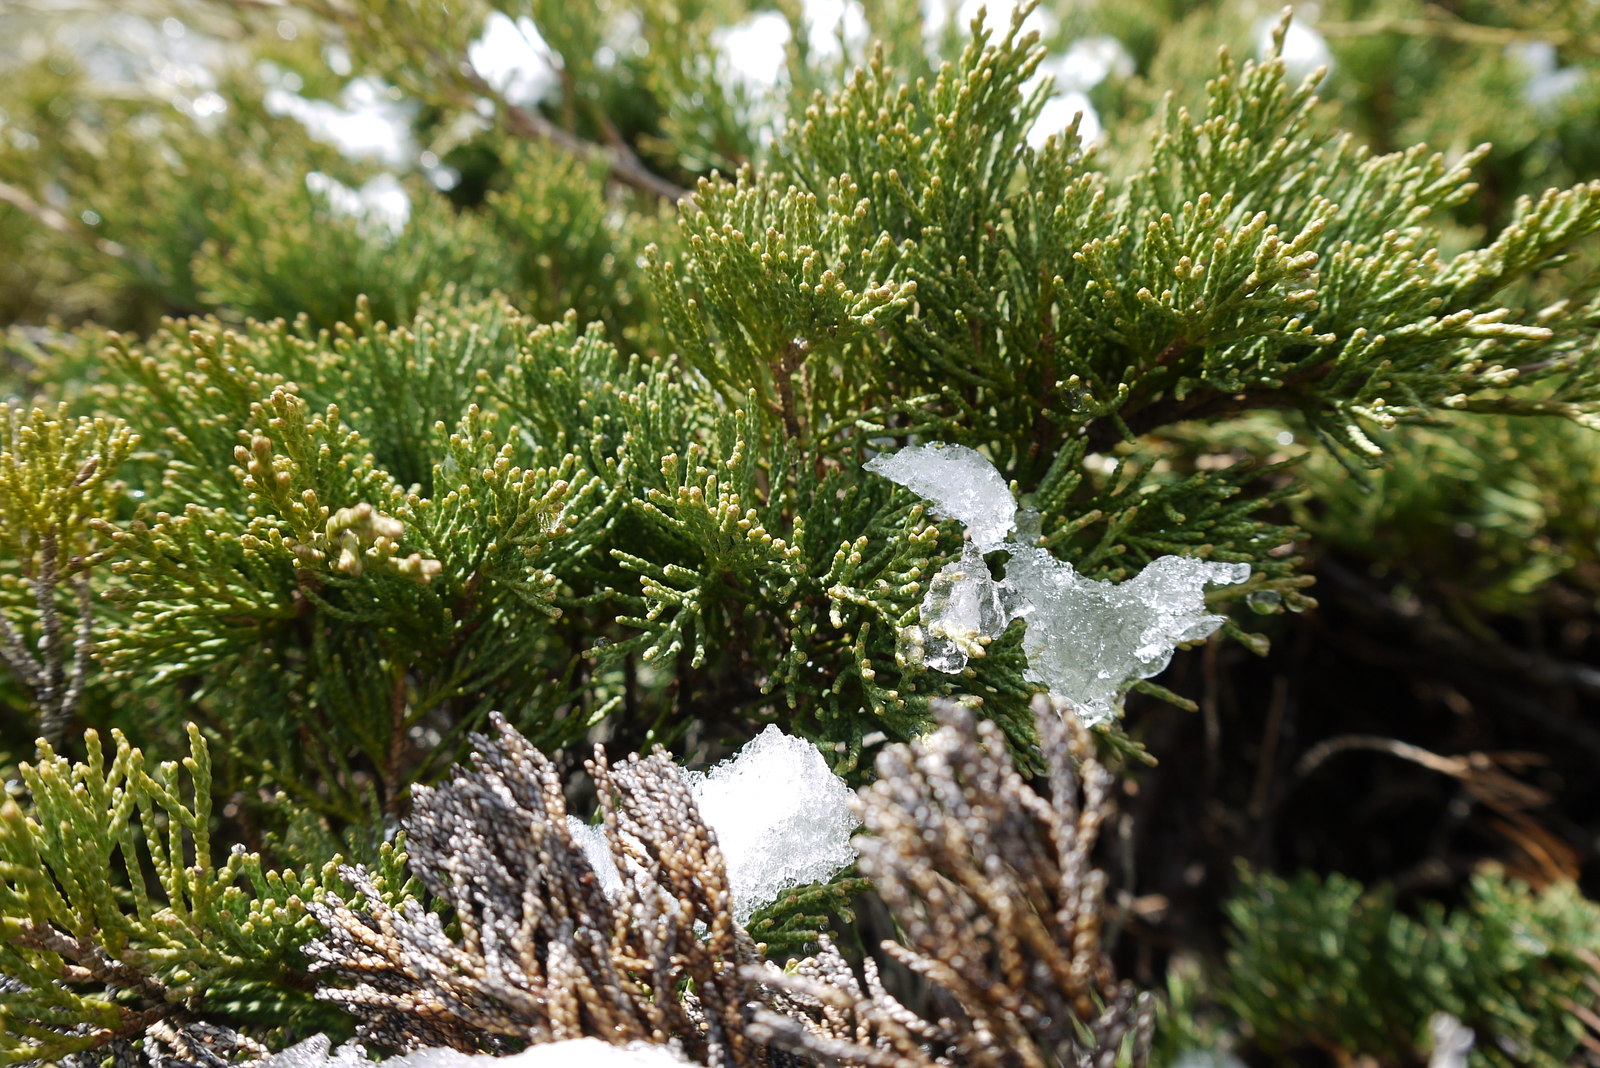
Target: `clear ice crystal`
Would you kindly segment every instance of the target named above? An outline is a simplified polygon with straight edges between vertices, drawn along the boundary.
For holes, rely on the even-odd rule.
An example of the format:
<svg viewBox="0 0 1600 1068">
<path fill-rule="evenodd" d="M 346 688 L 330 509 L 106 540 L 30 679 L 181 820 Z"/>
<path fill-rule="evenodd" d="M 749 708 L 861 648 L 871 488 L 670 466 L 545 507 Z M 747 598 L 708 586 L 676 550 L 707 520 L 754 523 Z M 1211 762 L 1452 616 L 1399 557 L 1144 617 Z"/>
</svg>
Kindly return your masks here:
<svg viewBox="0 0 1600 1068">
<path fill-rule="evenodd" d="M 858 824 L 851 807 L 854 792 L 833 772 L 816 746 L 770 725 L 735 756 L 704 773 L 685 771 L 704 820 L 715 834 L 726 862 L 735 918 L 742 923 L 789 888 L 827 880 L 856 857 L 851 837 Z"/>
<path fill-rule="evenodd" d="M 1131 681 L 1154 676 L 1167 666 L 1178 644 L 1205 638 L 1223 624 L 1225 618 L 1205 611 L 1204 590 L 1207 583 L 1237 583 L 1249 578 L 1250 566 L 1166 556 L 1156 559 L 1131 580 L 1119 584 L 1086 578 L 1044 549 L 1015 546 L 1008 565 L 1006 584 L 1014 589 L 1025 606 L 1018 612 L 1027 622 L 1022 644 L 1028 660 L 1027 678 L 1072 701 L 1086 724 L 1094 725 L 1114 718 L 1122 692 Z"/>
<path fill-rule="evenodd" d="M 1002 632 L 1009 621 L 1010 616 L 997 584 L 977 547 L 969 542 L 958 560 L 944 566 L 931 581 L 921 609 L 924 628 L 922 658 L 926 665 L 948 674 L 963 670 L 970 658 L 983 656 L 986 641 Z"/>
<path fill-rule="evenodd" d="M 921 626 L 901 631 L 896 659 L 957 674 L 1014 620 L 1024 619 L 1023 647 L 1028 663 L 1025 678 L 1072 702 L 1085 722 L 1092 725 L 1114 718 L 1129 683 L 1164 671 L 1178 644 L 1204 639 L 1222 625 L 1224 617 L 1206 612 L 1204 596 L 1206 585 L 1241 583 L 1250 577 L 1251 566 L 1163 555 L 1123 584 L 1089 579 L 1038 545 L 1039 516 L 1029 508 L 1020 514 L 999 471 L 974 450 L 934 443 L 876 457 L 865 466 L 930 500 L 938 512 L 967 524 L 970 539 L 960 559 L 944 566 L 932 578 L 921 606 Z M 983 552 L 995 549 L 1009 553 L 1005 579 L 996 581 L 983 559 Z M 1003 540 L 1015 526 L 1016 541 Z"/>
<path fill-rule="evenodd" d="M 503 1056 L 469 1054 L 446 1048 L 428 1048 L 382 1061 L 387 1068 L 679 1068 L 688 1063 L 668 1047 L 641 1043 L 613 1046 L 594 1037 L 532 1045 L 520 1053 Z M 257 1063 L 256 1068 L 371 1068 L 372 1063 L 360 1045 L 350 1042 L 330 1050 L 331 1042 L 327 1035 L 316 1035 Z"/>
<path fill-rule="evenodd" d="M 1017 505 L 1004 479 L 989 460 L 974 450 L 960 445 L 932 443 L 907 447 L 892 454 L 882 454 L 867 462 L 865 468 L 905 487 L 932 503 L 935 516 L 957 520 L 967 527 L 970 538 L 983 552 L 999 547 L 1015 524 Z"/>
</svg>

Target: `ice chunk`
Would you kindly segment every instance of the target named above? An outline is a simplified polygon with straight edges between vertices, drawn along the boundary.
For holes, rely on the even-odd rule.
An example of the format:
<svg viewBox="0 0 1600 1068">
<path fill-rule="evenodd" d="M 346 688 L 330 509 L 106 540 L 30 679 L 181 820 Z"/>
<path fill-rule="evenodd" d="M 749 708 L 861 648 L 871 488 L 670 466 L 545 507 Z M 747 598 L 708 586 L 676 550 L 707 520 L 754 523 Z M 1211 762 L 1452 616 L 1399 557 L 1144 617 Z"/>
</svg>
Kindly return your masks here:
<svg viewBox="0 0 1600 1068">
<path fill-rule="evenodd" d="M 977 547 L 969 542 L 959 560 L 946 565 L 932 578 L 922 606 L 923 640 L 922 658 L 926 666 L 948 673 L 961 672 L 970 658 L 983 656 L 987 640 L 999 636 L 1011 618 L 997 584 Z"/>
<path fill-rule="evenodd" d="M 832 771 L 816 746 L 770 725 L 733 758 L 718 765 L 708 773 L 686 772 L 702 816 L 714 832 L 726 861 L 735 917 L 742 923 L 788 888 L 826 880 L 856 857 L 850 838 L 858 824 L 850 806 L 854 792 Z"/>
<path fill-rule="evenodd" d="M 609 896 L 615 896 L 622 891 L 622 879 L 610 851 L 603 826 L 592 826 L 569 814 L 567 818 L 568 829 L 576 843 L 582 848 L 589 863 L 598 876 L 603 891 Z"/>
<path fill-rule="evenodd" d="M 668 1047 L 637 1042 L 622 1046 L 609 1045 L 595 1037 L 533 1045 L 521 1052 L 507 1056 L 473 1055 L 446 1048 L 430 1048 L 391 1058 L 381 1063 L 391 1068 L 678 1068 L 688 1063 Z M 327 1035 L 317 1035 L 257 1063 L 256 1068 L 372 1068 L 362 1047 L 351 1041 L 330 1052 L 330 1041 Z"/>
<path fill-rule="evenodd" d="M 1028 662 L 1027 679 L 1045 684 L 1052 694 L 1072 700 L 1085 722 L 1093 725 L 1112 719 L 1127 683 L 1164 671 L 1178 644 L 1204 638 L 1221 626 L 1225 618 L 1205 612 L 1204 589 L 1208 583 L 1237 583 L 1249 578 L 1250 565 L 1211 562 L 1166 555 L 1153 561 L 1133 579 L 1119 584 L 1086 578 L 1044 549 L 1017 545 L 1007 565 L 1006 583 L 1023 603 L 1016 613 L 1027 620 L 1023 643 Z"/>
<path fill-rule="evenodd" d="M 998 547 L 1014 526 L 1018 507 L 1003 477 L 986 457 L 965 446 L 930 443 L 876 456 L 864 467 L 903 486 L 932 503 L 935 516 L 957 520 L 966 526 L 973 542 L 984 552 Z"/>
<path fill-rule="evenodd" d="M 1167 666 L 1178 644 L 1203 639 L 1225 621 L 1205 610 L 1205 586 L 1245 582 L 1252 572 L 1249 565 L 1164 556 L 1151 562 L 1133 579 L 1120 584 L 1089 579 L 1036 543 L 1041 534 L 1041 517 L 1030 508 L 1019 513 L 1001 475 L 985 458 L 967 448 L 932 444 L 876 457 L 864 465 L 930 500 L 941 513 L 967 524 L 970 538 L 960 559 L 942 567 L 931 579 L 920 609 L 921 625 L 898 632 L 896 662 L 958 673 L 1014 620 L 1024 619 L 1023 648 L 1027 658 L 1026 679 L 1044 684 L 1053 695 L 1071 701 L 1087 724 L 1098 724 L 1115 716 L 1123 693 L 1132 681 L 1159 673 Z M 982 556 L 995 548 L 1009 553 L 1005 580 L 995 581 Z M 1015 526 L 1017 541 L 1000 540 Z"/>
</svg>

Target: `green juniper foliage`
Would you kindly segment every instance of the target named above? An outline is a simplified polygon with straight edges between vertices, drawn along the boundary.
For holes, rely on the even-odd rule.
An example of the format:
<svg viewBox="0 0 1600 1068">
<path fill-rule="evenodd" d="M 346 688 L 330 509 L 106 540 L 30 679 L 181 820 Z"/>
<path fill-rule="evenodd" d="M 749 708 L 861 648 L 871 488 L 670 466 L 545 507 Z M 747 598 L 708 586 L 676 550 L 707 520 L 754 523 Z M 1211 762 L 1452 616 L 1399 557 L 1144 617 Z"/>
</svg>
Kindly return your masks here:
<svg viewBox="0 0 1600 1068">
<path fill-rule="evenodd" d="M 1227 906 L 1237 927 L 1223 972 L 1210 983 L 1230 1024 L 1279 1055 L 1299 1047 L 1358 1048 L 1387 1061 L 1427 1053 L 1429 1017 L 1438 1012 L 1450 1013 L 1474 1030 L 1480 1063 L 1502 1065 L 1558 1065 L 1570 1063 L 1585 1028 L 1569 1007 L 1584 994 L 1582 959 L 1596 950 L 1596 906 L 1567 886 L 1536 892 L 1487 872 L 1473 879 L 1466 902 L 1451 910 L 1432 905 L 1415 918 L 1397 910 L 1391 893 L 1364 893 L 1360 883 L 1333 874 L 1324 881 L 1304 874 L 1292 880 L 1246 872 L 1239 894 Z"/>
<path fill-rule="evenodd" d="M 1332 71 L 1289 70 L 1303 25 L 1238 4 L 1044 4 L 930 24 L 914 0 L 814 3 L 309 0 L 291 5 L 165 0 L 109 21 L 24 2 L 0 19 L 0 514 L 0 750 L 12 782 L 0 821 L 0 1063 L 184 1049 L 148 1028 L 225 1028 L 239 1059 L 345 1024 L 312 996 L 307 903 L 342 894 L 340 858 L 364 865 L 387 910 L 448 909 L 406 877 L 393 837 L 417 787 L 444 779 L 492 715 L 570 770 L 592 744 L 714 760 L 770 722 L 815 742 L 852 785 L 871 781 L 874 748 L 924 735 L 947 698 L 992 724 L 1022 769 L 1045 772 L 1019 619 L 954 675 L 931 669 L 904 646 L 934 574 L 962 554 L 963 529 L 862 464 L 910 442 L 977 448 L 1039 519 L 1035 543 L 1089 578 L 1123 582 L 1163 555 L 1250 565 L 1250 581 L 1208 592 L 1228 640 L 1259 654 L 1306 609 L 1319 551 L 1346 554 L 1487 641 L 1500 619 L 1597 586 L 1590 436 L 1600 417 L 1600 151 L 1586 120 L 1600 104 L 1595 6 L 1327 2 L 1317 14 Z M 1538 895 L 1480 879 L 1467 906 L 1411 920 L 1339 879 L 1282 882 L 1261 874 L 1233 901 L 1234 955 L 1221 971 L 1174 961 L 1224 1013 L 1171 1033 L 1275 1054 L 1308 1045 L 1391 1064 L 1426 1053 L 1427 1010 L 1447 1011 L 1478 1032 L 1476 1063 L 1554 1062 L 1574 1046 L 1588 904 L 1566 883 Z M 812 949 L 829 920 L 848 931 L 860 878 L 792 891 L 750 925 L 770 956 Z M 1063 113 L 1073 41 L 1121 41 L 1078 119 Z M 1127 776 L 1151 757 L 1132 718 L 1097 732 L 1103 758 Z M 1311 976 L 1304 924 L 1335 923 L 1338 975 Z M 1130 698 L 1196 711 L 1203 687 L 1138 680 Z M 537 57 L 509 76 L 483 43 L 509 26 Z M 1542 955 L 1507 927 L 1521 901 L 1554 924 Z M 392 119 L 399 133 L 377 159 L 332 141 Z M 754 78 L 742 53 L 775 33 L 782 62 Z"/>
</svg>

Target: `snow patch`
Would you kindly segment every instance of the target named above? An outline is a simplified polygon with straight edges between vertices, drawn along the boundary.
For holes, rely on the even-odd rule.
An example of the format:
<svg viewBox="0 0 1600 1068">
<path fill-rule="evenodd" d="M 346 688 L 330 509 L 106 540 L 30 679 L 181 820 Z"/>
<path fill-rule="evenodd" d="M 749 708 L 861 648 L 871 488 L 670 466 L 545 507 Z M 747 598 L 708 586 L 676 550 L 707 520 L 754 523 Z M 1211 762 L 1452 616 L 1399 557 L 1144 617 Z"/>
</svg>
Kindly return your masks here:
<svg viewBox="0 0 1600 1068">
<path fill-rule="evenodd" d="M 381 1063 L 391 1068 L 677 1068 L 688 1063 L 668 1047 L 634 1043 L 624 1046 L 612 1046 L 594 1037 L 534 1045 L 519 1053 L 503 1056 L 468 1054 L 445 1048 L 430 1048 L 391 1058 Z M 368 1068 L 372 1063 L 359 1043 L 350 1042 L 330 1050 L 330 1038 L 325 1035 L 317 1035 L 257 1063 L 256 1068 Z"/>
<path fill-rule="evenodd" d="M 854 792 L 833 772 L 816 746 L 770 725 L 732 758 L 703 773 L 684 771 L 703 819 L 715 834 L 726 862 L 735 918 L 743 925 L 761 908 L 790 888 L 825 881 L 856 858 L 851 836 L 859 824 L 851 808 Z"/>
<path fill-rule="evenodd" d="M 705 823 L 714 833 L 726 865 L 734 917 L 741 925 L 789 888 L 825 881 L 856 858 L 851 836 L 859 824 L 851 808 L 854 792 L 833 772 L 817 747 L 770 724 L 734 756 L 705 772 L 681 771 Z M 569 815 L 567 827 L 597 873 L 608 896 L 620 893 L 623 885 L 601 826 L 590 826 Z"/>
</svg>

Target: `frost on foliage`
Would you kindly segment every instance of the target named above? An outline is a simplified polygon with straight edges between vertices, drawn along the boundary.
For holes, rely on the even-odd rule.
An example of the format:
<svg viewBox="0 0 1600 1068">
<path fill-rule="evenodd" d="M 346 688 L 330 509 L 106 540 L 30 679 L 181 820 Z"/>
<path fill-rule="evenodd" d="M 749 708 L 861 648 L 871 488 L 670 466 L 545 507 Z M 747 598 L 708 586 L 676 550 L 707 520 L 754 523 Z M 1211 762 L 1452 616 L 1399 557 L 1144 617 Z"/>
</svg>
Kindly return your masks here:
<svg viewBox="0 0 1600 1068">
<path fill-rule="evenodd" d="M 895 453 L 879 455 L 866 463 L 866 469 L 890 479 L 931 502 L 936 517 L 955 519 L 965 525 L 974 544 L 984 552 L 1000 547 L 1015 525 L 1017 506 L 1004 479 L 989 461 L 974 450 L 963 446 L 934 443 L 907 447 Z"/>
<path fill-rule="evenodd" d="M 743 924 L 788 888 L 826 881 L 856 858 L 851 836 L 858 824 L 850 806 L 852 791 L 830 768 L 815 745 L 769 726 L 735 755 L 706 772 L 682 771 L 703 820 L 715 834 L 724 859 L 736 919 Z M 623 887 L 602 829 L 569 816 L 567 822 L 573 838 L 582 848 L 608 896 L 615 897 Z"/>
<path fill-rule="evenodd" d="M 1121 584 L 1087 578 L 1021 533 L 1015 542 L 1003 537 L 1020 523 L 1016 505 L 994 465 L 972 449 L 935 443 L 873 458 L 866 466 L 931 501 L 935 513 L 966 524 L 970 540 L 961 557 L 934 574 L 921 606 L 921 626 L 902 643 L 902 657 L 946 673 L 958 673 L 1014 620 L 1024 620 L 1025 677 L 1073 704 L 1086 723 L 1097 724 L 1115 717 L 1121 695 L 1132 681 L 1153 676 L 1166 667 L 1178 644 L 1204 639 L 1225 621 L 1205 610 L 1204 591 L 1208 584 L 1233 584 L 1249 579 L 1250 565 L 1165 556 L 1152 561 L 1140 574 Z M 1009 553 L 1005 578 L 997 580 L 983 560 L 983 553 L 998 549 Z M 1027 513 L 1022 525 L 1034 530 L 1037 518 Z"/>
<path fill-rule="evenodd" d="M 687 1063 L 666 1047 L 635 1043 L 624 1046 L 612 1046 L 593 1037 L 532 1045 L 521 1053 L 504 1056 L 466 1054 L 449 1048 L 428 1048 L 383 1061 L 390 1068 L 676 1068 Z M 372 1063 L 360 1045 L 351 1041 L 332 1050 L 328 1035 L 317 1035 L 260 1062 L 255 1068 L 368 1068 Z"/>
<path fill-rule="evenodd" d="M 792 887 L 825 881 L 856 858 L 851 836 L 858 823 L 851 809 L 852 790 L 833 772 L 816 746 L 770 725 L 735 756 L 705 773 L 684 772 L 704 821 L 714 831 L 725 860 L 735 919 L 746 924 L 754 913 Z"/>
</svg>

